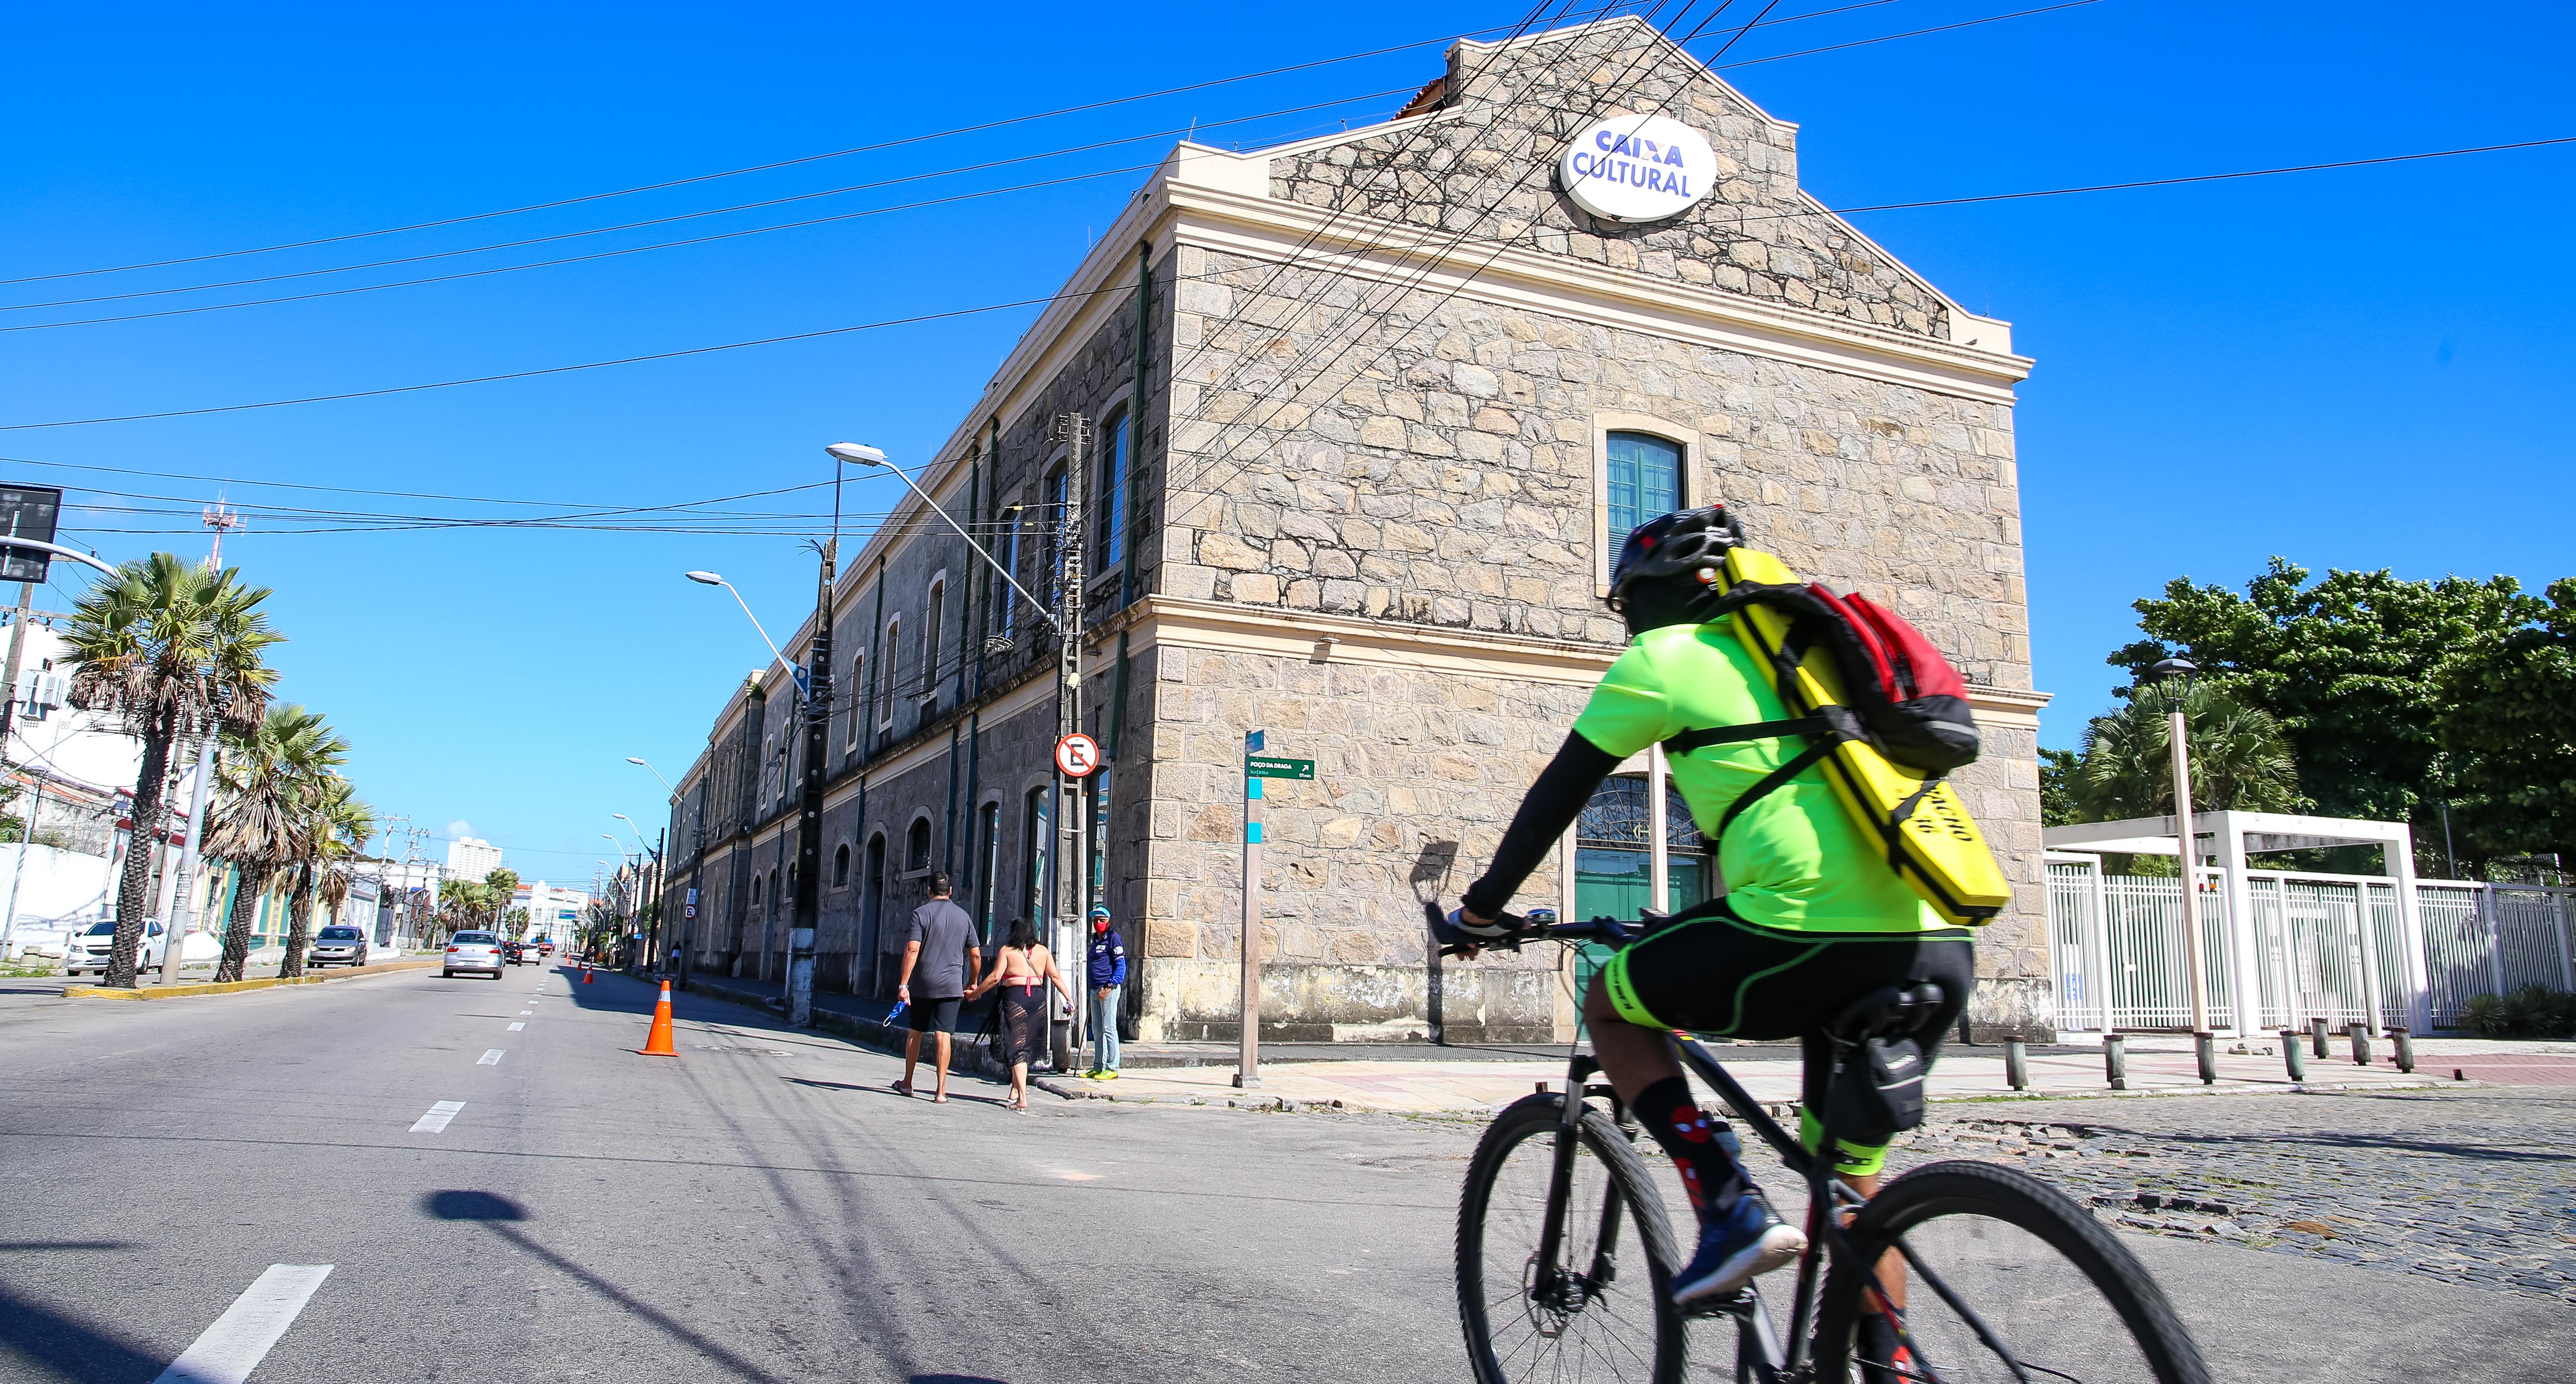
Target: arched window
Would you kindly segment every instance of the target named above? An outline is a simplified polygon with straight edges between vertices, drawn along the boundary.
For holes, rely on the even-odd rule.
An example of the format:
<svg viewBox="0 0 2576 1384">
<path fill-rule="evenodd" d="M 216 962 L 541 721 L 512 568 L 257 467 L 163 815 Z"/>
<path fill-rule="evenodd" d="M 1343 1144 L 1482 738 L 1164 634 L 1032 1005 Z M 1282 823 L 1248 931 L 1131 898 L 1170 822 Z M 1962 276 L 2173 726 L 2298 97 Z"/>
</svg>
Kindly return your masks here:
<svg viewBox="0 0 2576 1384">
<path fill-rule="evenodd" d="M 832 875 L 832 886 L 836 889 L 846 887 L 848 883 L 851 852 L 848 844 L 844 843 L 838 846 L 835 853 Z"/>
<path fill-rule="evenodd" d="M 1651 894 L 1651 834 L 1647 779 L 1624 774 L 1606 780 L 1581 813 L 1576 824 L 1576 917 L 1607 915 L 1632 921 L 1643 908 L 1658 907 Z M 1674 913 L 1708 898 L 1709 883 L 1701 836 L 1680 793 L 1666 785 L 1666 851 L 1669 895 L 1659 908 Z"/>
<path fill-rule="evenodd" d="M 885 652 L 880 662 L 880 675 L 883 681 L 883 693 L 878 699 L 879 730 L 891 728 L 894 718 L 893 703 L 901 693 L 901 621 L 899 616 L 888 621 L 880 646 Z"/>
<path fill-rule="evenodd" d="M 1607 529 L 1613 555 L 1631 530 L 1648 520 L 1683 507 L 1683 446 L 1679 443 L 1647 433 L 1615 431 L 1607 435 L 1606 497 Z"/>
<path fill-rule="evenodd" d="M 908 832 L 905 857 L 906 872 L 921 872 L 930 869 L 931 837 L 931 826 L 927 816 L 915 818 Z"/>
<path fill-rule="evenodd" d="M 1023 832 L 1024 858 L 1020 902 L 1026 916 L 1033 921 L 1046 919 L 1052 912 L 1046 897 L 1052 832 L 1050 802 L 1054 791 L 1048 785 L 1029 790 L 1025 798 Z"/>
<path fill-rule="evenodd" d="M 974 909 L 972 915 L 982 936 L 988 940 L 995 933 L 996 877 L 1000 863 L 999 841 L 1002 807 L 999 801 L 985 803 L 979 810 L 976 819 L 976 840 L 972 855 Z"/>
<path fill-rule="evenodd" d="M 1097 481 L 1094 502 L 1097 527 L 1093 547 L 1095 572 L 1108 571 L 1124 561 L 1127 530 L 1130 449 L 1127 415 L 1123 411 L 1108 420 L 1096 433 Z"/>
<path fill-rule="evenodd" d="M 753 912 L 758 913 L 762 907 L 764 895 L 764 878 L 756 873 L 752 880 L 750 904 Z"/>
<path fill-rule="evenodd" d="M 929 589 L 922 635 L 922 685 L 919 689 L 919 696 L 924 702 L 935 701 L 938 695 L 942 658 L 942 635 L 947 603 L 947 583 L 943 576 L 934 580 Z M 930 713 L 925 707 L 925 718 Z"/>
</svg>

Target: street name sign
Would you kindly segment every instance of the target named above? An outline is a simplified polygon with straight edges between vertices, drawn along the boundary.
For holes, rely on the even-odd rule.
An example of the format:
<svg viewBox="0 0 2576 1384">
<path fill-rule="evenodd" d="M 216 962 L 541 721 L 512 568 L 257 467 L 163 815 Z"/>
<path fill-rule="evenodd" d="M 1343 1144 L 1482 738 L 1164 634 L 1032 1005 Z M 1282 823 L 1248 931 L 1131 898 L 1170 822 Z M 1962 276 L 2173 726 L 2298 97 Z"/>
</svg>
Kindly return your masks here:
<svg viewBox="0 0 2576 1384">
<path fill-rule="evenodd" d="M 1312 781 L 1315 776 L 1315 761 L 1308 759 L 1296 759 L 1260 756 L 1247 756 L 1247 768 L 1250 776 L 1256 778 L 1271 778 Z"/>
<path fill-rule="evenodd" d="M 63 491 L 52 486 L 0 484 L 0 533 L 47 543 L 54 542 Z M 48 578 L 50 555 L 40 549 L 0 546 L 0 581 L 43 582 Z"/>
</svg>

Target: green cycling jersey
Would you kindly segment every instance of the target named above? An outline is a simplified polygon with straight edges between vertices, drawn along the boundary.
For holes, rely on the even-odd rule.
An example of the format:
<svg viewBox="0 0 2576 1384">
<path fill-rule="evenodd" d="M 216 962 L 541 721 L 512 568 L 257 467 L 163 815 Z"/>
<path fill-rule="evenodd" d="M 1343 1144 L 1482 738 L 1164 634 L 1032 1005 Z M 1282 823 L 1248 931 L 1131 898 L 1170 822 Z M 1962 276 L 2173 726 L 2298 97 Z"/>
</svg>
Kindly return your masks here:
<svg viewBox="0 0 2576 1384">
<path fill-rule="evenodd" d="M 1949 927 L 1895 873 L 1836 797 L 1821 768 L 1813 766 L 1751 805 L 1726 830 L 1717 860 L 1729 905 L 1740 918 L 1758 926 L 1796 931 L 1905 933 L 1941 931 Z M 1596 748 L 1621 760 L 1687 730 L 1753 724 L 1789 716 L 1759 665 L 1727 622 L 1662 626 L 1639 635 L 1607 671 L 1573 730 Z M 1710 746 L 1670 758 L 1670 777 L 1704 833 L 1713 833 L 1730 805 L 1756 782 L 1804 749 L 1804 740 L 1789 736 Z"/>
</svg>

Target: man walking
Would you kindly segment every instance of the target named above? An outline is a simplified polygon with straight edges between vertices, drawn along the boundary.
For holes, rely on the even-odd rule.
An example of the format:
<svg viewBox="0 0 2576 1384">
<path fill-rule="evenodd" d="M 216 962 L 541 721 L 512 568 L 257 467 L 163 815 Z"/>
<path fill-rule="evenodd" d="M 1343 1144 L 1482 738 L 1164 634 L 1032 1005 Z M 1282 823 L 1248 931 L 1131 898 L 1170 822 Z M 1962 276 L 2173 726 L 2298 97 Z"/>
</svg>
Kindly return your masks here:
<svg viewBox="0 0 2576 1384">
<path fill-rule="evenodd" d="M 1122 938 L 1112 925 L 1111 911 L 1105 906 L 1095 906 L 1090 915 L 1092 930 L 1087 959 L 1087 978 L 1092 997 L 1091 1021 L 1095 1035 L 1095 1063 L 1088 1075 L 1093 1080 L 1114 1080 L 1119 1076 L 1120 1052 L 1118 1031 L 1120 990 L 1126 980 L 1127 964 Z"/>
<path fill-rule="evenodd" d="M 951 881 L 944 873 L 929 878 L 929 900 L 913 913 L 897 986 L 897 999 L 907 1005 L 906 1072 L 894 1088 L 907 1097 L 914 1094 L 914 1079 L 924 1033 L 935 1034 L 935 1102 L 946 1103 L 954 1029 L 963 996 L 976 980 L 981 958 L 969 915 L 950 901 Z M 915 997 L 911 986 L 917 972 L 921 981 L 920 995 Z"/>
</svg>

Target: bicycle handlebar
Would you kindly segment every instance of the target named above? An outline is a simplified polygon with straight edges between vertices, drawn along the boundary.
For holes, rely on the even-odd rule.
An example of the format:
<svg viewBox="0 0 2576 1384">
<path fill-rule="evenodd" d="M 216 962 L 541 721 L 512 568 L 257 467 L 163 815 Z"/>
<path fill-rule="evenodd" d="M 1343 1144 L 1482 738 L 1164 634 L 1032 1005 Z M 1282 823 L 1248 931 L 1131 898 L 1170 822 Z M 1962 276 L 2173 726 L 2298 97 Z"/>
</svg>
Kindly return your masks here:
<svg viewBox="0 0 2576 1384">
<path fill-rule="evenodd" d="M 1550 913 L 1546 921 L 1505 913 L 1495 920 L 1497 930 L 1490 935 L 1471 932 L 1442 911 L 1436 899 L 1423 902 L 1426 921 L 1442 956 L 1466 957 L 1485 949 L 1517 951 L 1523 943 L 1535 941 L 1598 942 L 1622 947 L 1638 934 L 1634 926 L 1605 915 L 1578 922 L 1557 922 Z"/>
</svg>

